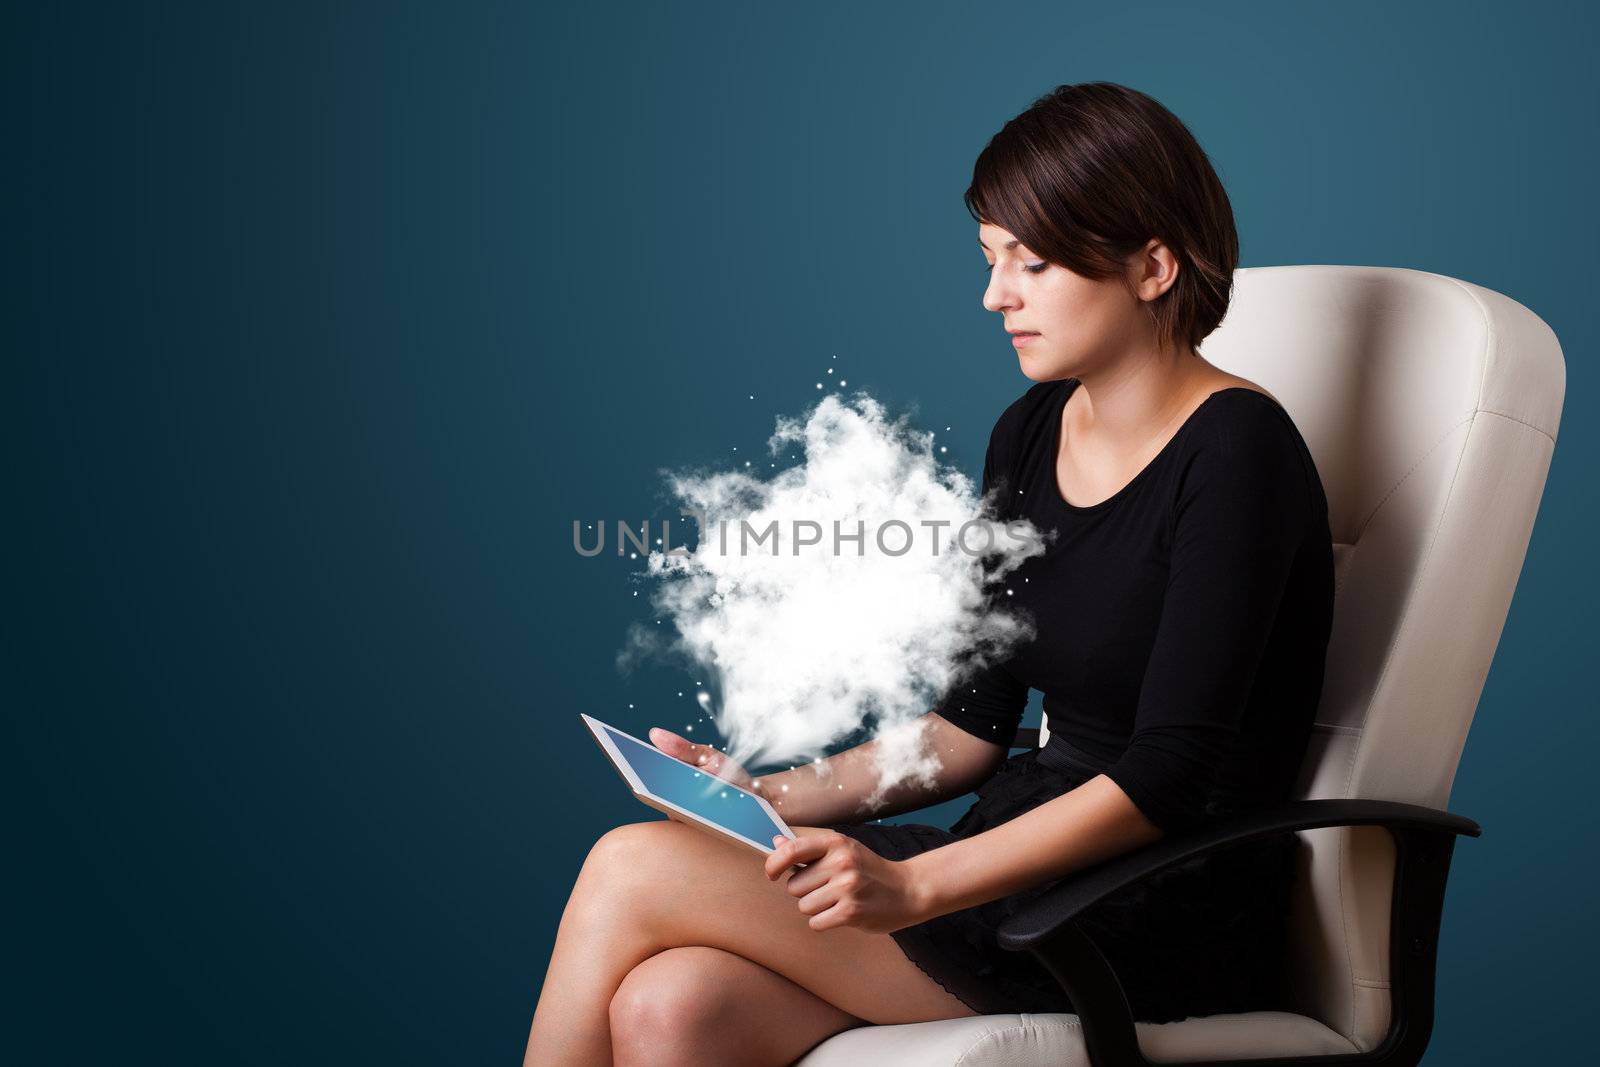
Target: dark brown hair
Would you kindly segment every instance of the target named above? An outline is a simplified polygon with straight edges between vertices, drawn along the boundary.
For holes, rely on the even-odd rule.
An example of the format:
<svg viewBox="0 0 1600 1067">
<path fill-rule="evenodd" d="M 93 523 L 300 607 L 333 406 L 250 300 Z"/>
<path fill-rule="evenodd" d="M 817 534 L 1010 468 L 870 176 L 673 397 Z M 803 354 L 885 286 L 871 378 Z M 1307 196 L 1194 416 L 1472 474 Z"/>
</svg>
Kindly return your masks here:
<svg viewBox="0 0 1600 1067">
<path fill-rule="evenodd" d="M 975 220 L 1006 228 L 1036 255 L 1096 280 L 1125 274 L 1125 259 L 1156 237 L 1172 250 L 1180 265 L 1176 282 L 1151 304 L 1161 346 L 1185 342 L 1194 347 L 1222 321 L 1228 307 L 1239 245 L 1230 201 L 1207 156 L 1187 127 L 1157 100 L 1130 88 L 1109 81 L 1058 86 L 1004 125 L 980 153 L 964 201 Z"/>
</svg>

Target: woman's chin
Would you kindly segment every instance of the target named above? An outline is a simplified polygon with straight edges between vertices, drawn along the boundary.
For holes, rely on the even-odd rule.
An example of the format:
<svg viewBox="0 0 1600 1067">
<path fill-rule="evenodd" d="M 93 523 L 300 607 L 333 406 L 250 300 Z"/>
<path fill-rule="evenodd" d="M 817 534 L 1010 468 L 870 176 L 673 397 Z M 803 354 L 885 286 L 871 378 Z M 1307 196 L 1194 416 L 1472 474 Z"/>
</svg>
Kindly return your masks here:
<svg viewBox="0 0 1600 1067">
<path fill-rule="evenodd" d="M 1066 376 L 1055 361 L 1035 355 L 1024 349 L 1017 352 L 1020 370 L 1026 377 L 1037 382 L 1053 381 Z"/>
</svg>

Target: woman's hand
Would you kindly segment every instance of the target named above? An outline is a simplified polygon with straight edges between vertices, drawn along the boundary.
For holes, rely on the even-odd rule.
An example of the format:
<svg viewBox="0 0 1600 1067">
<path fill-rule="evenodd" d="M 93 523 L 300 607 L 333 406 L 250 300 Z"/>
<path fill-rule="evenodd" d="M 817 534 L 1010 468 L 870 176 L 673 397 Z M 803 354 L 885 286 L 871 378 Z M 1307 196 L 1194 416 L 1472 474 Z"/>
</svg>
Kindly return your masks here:
<svg viewBox="0 0 1600 1067">
<path fill-rule="evenodd" d="M 659 749 L 669 755 L 747 791 L 758 792 L 753 779 L 738 762 L 709 745 L 691 743 L 681 736 L 657 726 L 649 731 L 649 740 Z"/>
<path fill-rule="evenodd" d="M 773 838 L 775 850 L 764 862 L 768 880 L 775 880 L 795 863 L 806 862 L 806 868 L 794 872 L 786 884 L 787 892 L 799 898 L 798 909 L 809 917 L 809 928 L 819 931 L 849 925 L 868 932 L 889 933 L 924 920 L 921 888 L 904 862 L 886 860 L 852 838 L 834 831 L 806 833 L 793 840 L 780 835 Z"/>
</svg>

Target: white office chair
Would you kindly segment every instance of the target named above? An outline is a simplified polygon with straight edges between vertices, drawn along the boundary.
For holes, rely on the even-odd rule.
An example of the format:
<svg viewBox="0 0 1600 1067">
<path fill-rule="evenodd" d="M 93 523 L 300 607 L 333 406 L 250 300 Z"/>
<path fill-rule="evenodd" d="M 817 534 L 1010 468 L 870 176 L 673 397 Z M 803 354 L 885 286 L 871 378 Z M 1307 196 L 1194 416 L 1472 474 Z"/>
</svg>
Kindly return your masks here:
<svg viewBox="0 0 1600 1067">
<path fill-rule="evenodd" d="M 1265 386 L 1286 406 L 1311 448 L 1328 496 L 1336 573 L 1335 615 L 1323 693 L 1295 801 L 1195 835 L 1168 838 L 1070 877 L 1013 918 L 1000 935 L 1005 948 L 1036 953 L 1067 990 L 1076 1014 L 1017 1014 L 853 1029 L 827 1039 L 798 1061 L 797 1067 L 854 1067 L 859 1064 L 982 1067 L 1140 1067 L 1148 1063 L 1417 1064 L 1431 1036 L 1437 933 L 1454 835 L 1479 836 L 1477 824 L 1445 812 L 1456 767 L 1518 580 L 1554 447 L 1565 387 L 1565 362 L 1552 329 L 1528 309 L 1499 293 L 1444 276 L 1404 269 L 1309 265 L 1240 269 L 1228 318 L 1201 347 L 1208 360 Z M 1293 1012 L 1247 1012 L 1156 1024 L 1134 1023 L 1115 977 L 1072 919 L 1107 893 L 1204 849 L 1284 830 L 1295 830 L 1301 843 L 1289 935 Z"/>
</svg>

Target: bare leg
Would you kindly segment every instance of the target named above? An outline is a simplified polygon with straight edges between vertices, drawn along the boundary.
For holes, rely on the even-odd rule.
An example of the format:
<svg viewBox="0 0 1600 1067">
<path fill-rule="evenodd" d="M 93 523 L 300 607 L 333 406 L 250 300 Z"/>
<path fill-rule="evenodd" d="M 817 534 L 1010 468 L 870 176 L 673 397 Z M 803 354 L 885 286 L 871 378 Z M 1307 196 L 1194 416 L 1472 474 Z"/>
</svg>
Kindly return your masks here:
<svg viewBox="0 0 1600 1067">
<path fill-rule="evenodd" d="M 970 1016 L 974 1013 L 911 963 L 890 936 L 843 927 L 814 932 L 782 884 L 766 880 L 758 853 L 672 820 L 623 825 L 601 837 L 589 854 L 564 911 L 531 1029 L 525 1062 L 530 1067 L 605 1067 L 611 1063 L 610 1003 L 630 971 L 652 955 L 674 948 L 701 946 L 720 949 L 771 970 L 850 1016 L 878 1025 Z M 822 832 L 810 827 L 793 827 L 798 834 Z M 783 1026 L 783 1019 L 765 1019 L 767 1026 Z"/>
<path fill-rule="evenodd" d="M 793 1063 L 826 1038 L 864 1022 L 770 970 L 733 953 L 701 946 L 668 949 L 648 958 L 630 971 L 609 1005 L 614 1067 L 697 1067 L 706 1063 L 724 1067 L 771 1067 Z"/>
</svg>

